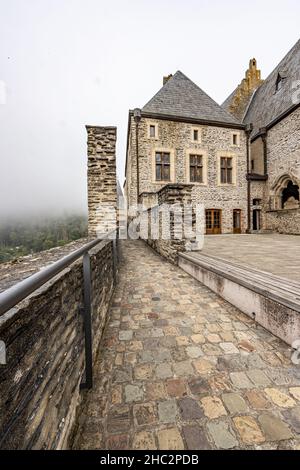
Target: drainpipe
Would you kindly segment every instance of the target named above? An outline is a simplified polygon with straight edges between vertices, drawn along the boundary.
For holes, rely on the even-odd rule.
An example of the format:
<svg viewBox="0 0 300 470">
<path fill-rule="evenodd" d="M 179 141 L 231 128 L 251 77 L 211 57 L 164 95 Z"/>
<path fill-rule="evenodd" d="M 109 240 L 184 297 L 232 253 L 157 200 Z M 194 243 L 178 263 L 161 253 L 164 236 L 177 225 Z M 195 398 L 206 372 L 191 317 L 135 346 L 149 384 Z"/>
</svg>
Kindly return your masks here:
<svg viewBox="0 0 300 470">
<path fill-rule="evenodd" d="M 267 175 L 268 170 L 267 161 L 267 128 L 261 128 L 260 130 L 262 134 L 261 136 L 262 138 L 263 144 L 263 148 L 264 166 L 264 175 Z"/>
<path fill-rule="evenodd" d="M 247 125 L 245 130 L 246 134 L 246 140 L 247 162 L 247 228 L 246 232 L 249 233 L 251 232 L 251 190 L 250 169 L 250 135 L 252 131 L 253 127 L 251 123 Z"/>
<path fill-rule="evenodd" d="M 136 183 L 137 191 L 137 205 L 139 202 L 139 147 L 138 143 L 139 135 L 139 123 L 141 119 L 141 111 L 139 108 L 135 108 L 133 112 L 134 119 L 136 127 L 136 175 L 137 179 Z"/>
</svg>

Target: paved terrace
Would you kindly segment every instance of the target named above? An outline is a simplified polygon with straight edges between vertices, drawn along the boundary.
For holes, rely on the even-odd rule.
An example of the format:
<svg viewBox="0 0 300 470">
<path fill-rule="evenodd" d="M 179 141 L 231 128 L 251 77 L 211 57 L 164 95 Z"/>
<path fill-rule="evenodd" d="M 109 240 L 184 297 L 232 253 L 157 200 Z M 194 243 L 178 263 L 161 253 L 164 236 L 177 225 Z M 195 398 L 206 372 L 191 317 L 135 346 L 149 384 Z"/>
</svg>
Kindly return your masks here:
<svg viewBox="0 0 300 470">
<path fill-rule="evenodd" d="M 94 390 L 88 392 L 79 416 L 74 448 L 85 449 L 218 449 L 222 448 L 300 449 L 300 365 L 291 365 L 291 351 L 284 343 L 257 325 L 250 319 L 176 267 L 163 260 L 141 241 L 123 243 L 119 282 L 115 292 L 103 344 L 96 361 Z"/>
<path fill-rule="evenodd" d="M 260 270 L 269 272 L 273 274 L 300 282 L 300 236 L 294 235 L 286 235 L 273 233 L 271 234 L 249 234 L 235 235 L 231 234 L 227 235 L 206 236 L 204 246 L 201 253 L 215 256 L 244 265 L 249 265 Z"/>
</svg>

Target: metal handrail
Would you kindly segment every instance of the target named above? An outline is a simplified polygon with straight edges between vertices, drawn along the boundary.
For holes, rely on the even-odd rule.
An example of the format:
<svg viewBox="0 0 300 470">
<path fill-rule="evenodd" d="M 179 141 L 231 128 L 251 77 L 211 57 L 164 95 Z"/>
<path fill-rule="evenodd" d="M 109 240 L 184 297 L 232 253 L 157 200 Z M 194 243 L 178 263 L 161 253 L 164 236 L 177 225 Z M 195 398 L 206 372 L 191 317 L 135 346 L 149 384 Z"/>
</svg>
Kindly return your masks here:
<svg viewBox="0 0 300 470">
<path fill-rule="evenodd" d="M 92 388 L 93 382 L 93 378 L 92 341 L 92 323 L 91 314 L 92 308 L 91 273 L 90 256 L 89 251 L 101 242 L 105 240 L 111 240 L 113 243 L 113 256 L 112 260 L 113 266 L 113 280 L 115 285 L 116 280 L 118 256 L 117 253 L 117 244 L 116 231 L 113 230 L 88 243 L 49 266 L 21 281 L 15 285 L 0 293 L 0 317 L 43 285 L 70 265 L 75 261 L 83 256 L 83 274 L 84 288 L 83 290 L 84 296 L 83 300 L 84 304 L 80 309 L 84 318 L 85 346 L 85 381 L 80 384 L 80 389 L 88 388 Z"/>
<path fill-rule="evenodd" d="M 113 231 L 106 234 L 102 237 L 89 242 L 82 247 L 78 249 L 66 256 L 55 262 L 51 265 L 44 268 L 40 271 L 19 282 L 1 293 L 0 294 L 0 316 L 6 312 L 33 292 L 42 286 L 48 281 L 86 253 L 102 241 L 108 238 L 114 231 Z"/>
</svg>

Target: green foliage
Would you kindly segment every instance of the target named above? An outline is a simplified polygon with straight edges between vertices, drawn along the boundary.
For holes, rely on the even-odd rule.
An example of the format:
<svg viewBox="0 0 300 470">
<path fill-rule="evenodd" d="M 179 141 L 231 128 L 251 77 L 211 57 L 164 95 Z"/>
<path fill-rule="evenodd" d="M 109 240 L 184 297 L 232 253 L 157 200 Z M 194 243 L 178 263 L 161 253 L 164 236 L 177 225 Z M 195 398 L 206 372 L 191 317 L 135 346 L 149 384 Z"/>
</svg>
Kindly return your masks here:
<svg viewBox="0 0 300 470">
<path fill-rule="evenodd" d="M 83 215 L 67 215 L 67 216 L 40 218 L 21 220 L 10 220 L 0 224 L 0 263 L 12 260 L 18 257 L 27 255 L 28 254 L 45 250 L 58 246 L 62 246 L 71 241 L 87 236 L 87 218 Z"/>
</svg>

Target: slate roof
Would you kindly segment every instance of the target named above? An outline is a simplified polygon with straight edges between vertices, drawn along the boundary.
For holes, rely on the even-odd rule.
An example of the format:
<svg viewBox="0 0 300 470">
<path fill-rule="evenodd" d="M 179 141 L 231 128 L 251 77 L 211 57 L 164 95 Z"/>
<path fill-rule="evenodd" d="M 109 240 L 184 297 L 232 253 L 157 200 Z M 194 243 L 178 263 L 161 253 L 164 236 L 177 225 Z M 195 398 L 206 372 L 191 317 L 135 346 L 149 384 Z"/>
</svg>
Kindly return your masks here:
<svg viewBox="0 0 300 470">
<path fill-rule="evenodd" d="M 238 89 L 238 85 L 234 90 L 226 99 L 221 105 L 222 107 L 223 108 L 227 110 L 229 107 L 231 103 L 232 99 L 235 95 Z"/>
<path fill-rule="evenodd" d="M 293 100 L 293 82 L 300 79 L 300 40 L 299 40 L 271 73 L 263 83 L 256 91 L 249 106 L 248 110 L 244 119 L 244 124 L 253 123 L 254 126 L 252 135 L 255 136 L 261 127 L 265 127 L 294 105 Z M 281 89 L 276 92 L 276 82 L 279 75 L 283 80 Z"/>
<path fill-rule="evenodd" d="M 236 124 L 240 122 L 226 111 L 193 82 L 180 71 L 177 71 L 142 109 L 142 112 L 146 112 L 173 116 L 185 118 L 191 118 L 208 121 L 213 121 L 221 123 L 227 123 Z"/>
</svg>

